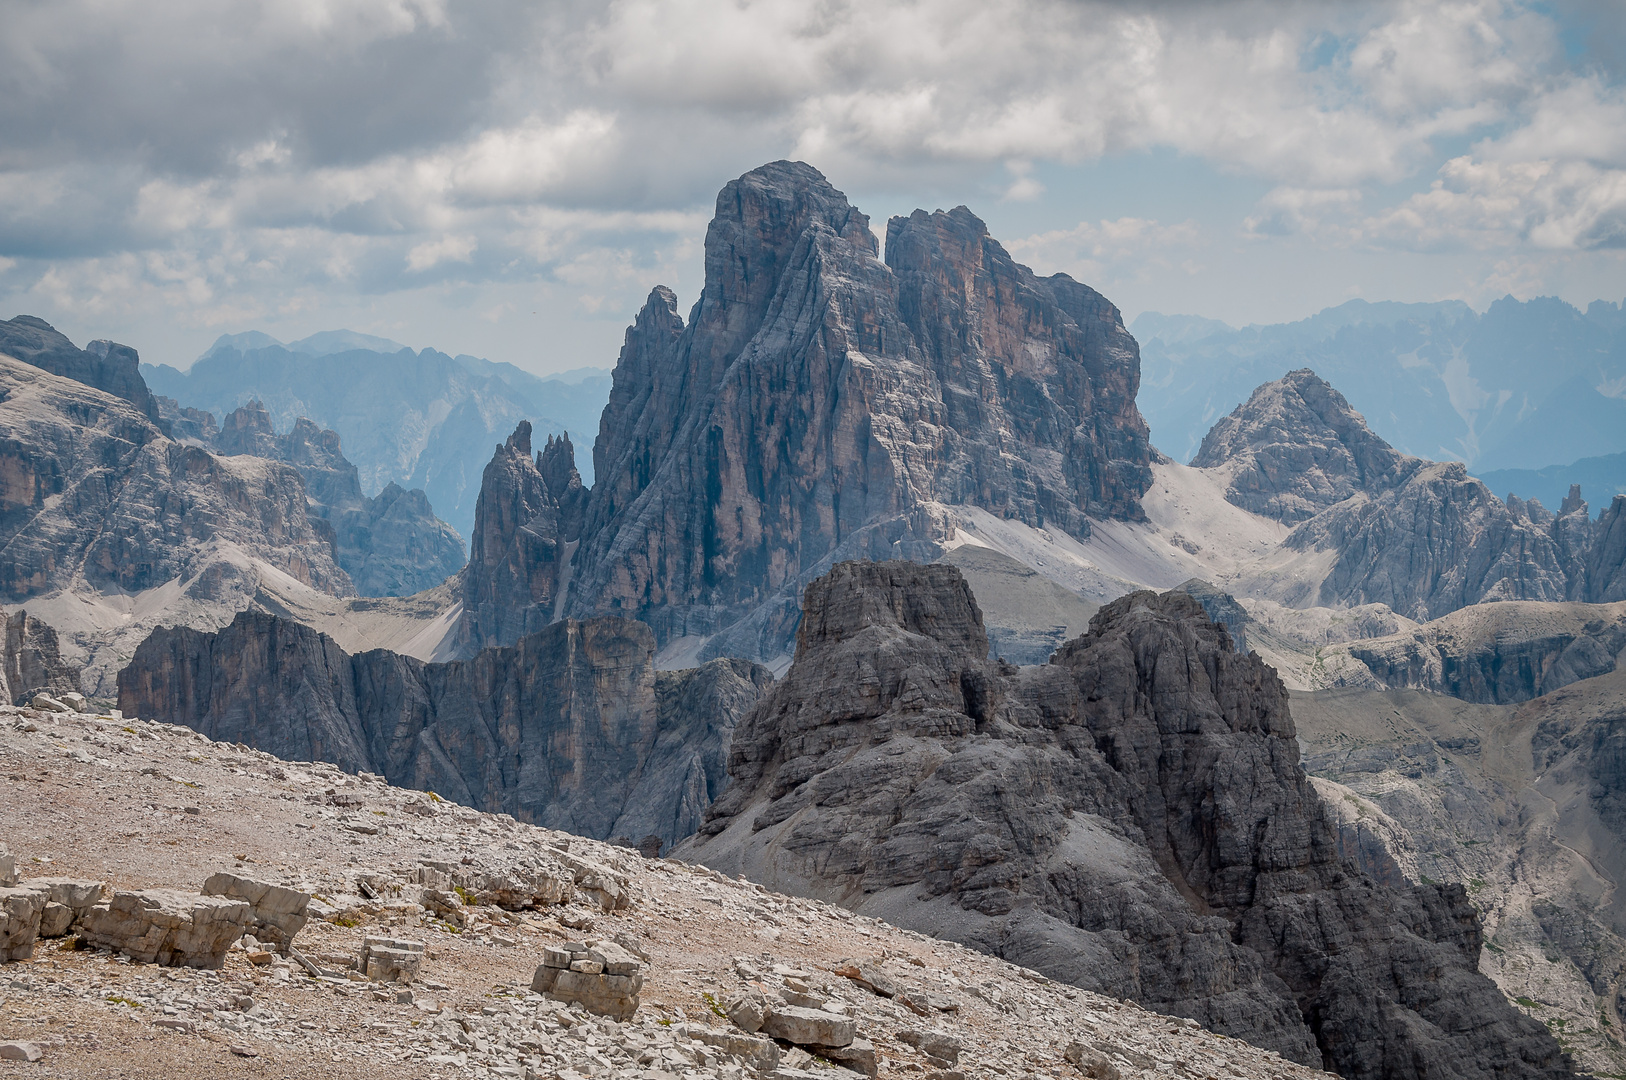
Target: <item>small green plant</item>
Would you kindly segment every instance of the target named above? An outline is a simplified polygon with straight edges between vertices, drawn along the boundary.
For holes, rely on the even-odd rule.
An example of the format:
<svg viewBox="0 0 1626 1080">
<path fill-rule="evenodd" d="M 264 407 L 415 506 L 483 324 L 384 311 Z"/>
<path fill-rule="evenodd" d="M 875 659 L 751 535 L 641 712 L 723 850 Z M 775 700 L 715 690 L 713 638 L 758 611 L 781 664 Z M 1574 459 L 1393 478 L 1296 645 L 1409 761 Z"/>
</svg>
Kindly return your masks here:
<svg viewBox="0 0 1626 1080">
<path fill-rule="evenodd" d="M 727 1015 L 710 992 L 702 992 L 701 996 L 707 1006 L 713 1014 L 722 1019 L 727 1020 Z"/>
<path fill-rule="evenodd" d="M 377 816 L 382 816 L 380 817 L 388 816 L 386 811 L 379 810 L 375 810 L 371 812 Z"/>
<path fill-rule="evenodd" d="M 347 912 L 335 916 L 329 920 L 332 924 L 346 928 L 353 928 L 362 924 L 363 920 L 358 915 Z"/>
<path fill-rule="evenodd" d="M 136 1000 L 123 996 L 112 996 L 106 999 L 109 1004 L 120 1004 L 139 1009 L 144 1007 L 142 1003 Z"/>
<path fill-rule="evenodd" d="M 1537 1008 L 1541 1007 L 1536 1001 L 1524 996 L 1519 996 L 1515 998 L 1516 1003 L 1527 1008 Z"/>
<path fill-rule="evenodd" d="M 446 801 L 432 791 L 427 792 L 427 793 L 431 801 L 438 802 Z"/>
<path fill-rule="evenodd" d="M 1482 879 L 1476 878 L 1471 878 L 1468 883 L 1469 890 L 1477 890 L 1487 887 L 1487 882 Z"/>
<path fill-rule="evenodd" d="M 475 893 L 459 885 L 454 885 L 453 888 L 456 893 L 462 900 L 465 906 L 478 906 L 479 901 Z"/>
</svg>

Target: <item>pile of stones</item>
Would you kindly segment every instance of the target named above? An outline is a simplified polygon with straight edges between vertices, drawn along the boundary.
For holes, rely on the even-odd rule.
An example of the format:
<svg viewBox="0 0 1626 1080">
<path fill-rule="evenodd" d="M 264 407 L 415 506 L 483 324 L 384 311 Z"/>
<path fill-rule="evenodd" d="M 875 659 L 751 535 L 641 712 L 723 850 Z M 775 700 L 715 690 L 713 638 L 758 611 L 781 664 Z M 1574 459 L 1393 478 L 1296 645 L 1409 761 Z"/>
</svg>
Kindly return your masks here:
<svg viewBox="0 0 1626 1080">
<path fill-rule="evenodd" d="M 638 956 L 614 941 L 594 940 L 571 942 L 543 949 L 543 963 L 536 968 L 531 987 L 532 991 L 563 1003 L 578 1003 L 589 1012 L 623 1021 L 631 1019 L 639 1005 L 639 993 L 644 981 L 643 966 Z"/>
</svg>

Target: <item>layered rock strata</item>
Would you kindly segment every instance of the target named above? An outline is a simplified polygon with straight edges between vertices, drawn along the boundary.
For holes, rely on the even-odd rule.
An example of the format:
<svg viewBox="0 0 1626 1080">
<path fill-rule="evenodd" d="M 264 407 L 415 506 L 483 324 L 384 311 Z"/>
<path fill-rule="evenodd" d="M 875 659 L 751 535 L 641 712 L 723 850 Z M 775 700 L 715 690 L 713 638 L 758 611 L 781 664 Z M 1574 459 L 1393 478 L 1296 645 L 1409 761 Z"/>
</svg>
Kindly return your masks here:
<svg viewBox="0 0 1626 1080">
<path fill-rule="evenodd" d="M 44 320 L 24 315 L 0 323 L 0 352 L 55 375 L 90 386 L 130 402 L 145 418 L 162 428 L 164 424 L 159 404 L 148 388 L 139 371 L 139 356 L 134 348 L 104 340 L 93 341 L 82 351 Z"/>
<path fill-rule="evenodd" d="M 129 401 L 0 354 L 0 545 L 7 553 L 0 565 L 0 600 L 15 602 L 58 590 L 82 587 L 133 594 L 179 578 L 192 579 L 221 557 L 222 547 L 257 558 L 305 585 L 340 596 L 354 593 L 350 580 L 334 559 L 331 540 L 307 513 L 304 488 L 298 473 L 287 465 L 250 458 L 220 458 L 201 448 L 172 441 Z"/>
<path fill-rule="evenodd" d="M 7 616 L 0 614 L 4 633 L 3 650 L 0 654 L 0 698 L 14 704 L 22 704 L 40 692 L 59 698 L 63 695 L 78 693 L 80 689 L 79 670 L 63 659 L 55 630 L 40 620 L 30 617 L 26 611 L 18 611 Z"/>
<path fill-rule="evenodd" d="M 505 642 L 563 615 L 617 614 L 648 621 L 662 645 L 686 636 L 714 636 L 705 654 L 770 658 L 789 647 L 803 585 L 842 558 L 934 557 L 953 531 L 947 504 L 969 504 L 1026 524 L 1087 536 L 1090 517 L 1140 519 L 1139 497 L 1150 483 L 1151 448 L 1134 400 L 1139 378 L 1137 346 L 1109 301 L 1063 274 L 1041 279 L 1015 262 L 965 207 L 889 221 L 884 264 L 868 220 L 813 168 L 779 161 L 746 174 L 722 189 L 705 244 L 706 283 L 686 322 L 670 289 L 656 288 L 628 331 L 593 451 L 595 485 L 578 507 L 571 494 L 568 442 L 554 465 L 531 460 L 527 427 L 500 448 L 485 476 L 465 587 L 462 634 L 466 649 Z"/>
<path fill-rule="evenodd" d="M 1396 451 L 1374 433 L 1338 392 L 1306 368 L 1259 387 L 1250 399 L 1212 427 L 1192 465 L 1217 474 L 1232 505 L 1296 526 L 1283 543 L 1285 553 L 1303 553 L 1302 564 L 1286 577 L 1266 570 L 1257 585 L 1290 605 L 1341 607 L 1382 604 L 1411 619 L 1428 620 L 1487 600 L 1603 601 L 1626 598 L 1626 497 L 1620 499 L 1595 523 L 1575 490 L 1556 516 L 1534 501 L 1500 500 L 1460 464 L 1431 462 Z"/>
<path fill-rule="evenodd" d="M 290 760 L 329 761 L 350 772 L 368 771 L 461 803 L 600 838 L 657 835 L 668 845 L 692 832 L 725 781 L 724 760 L 735 721 L 772 681 L 765 668 L 727 659 L 656 678 L 653 634 L 641 623 L 610 617 L 559 622 L 508 647 L 484 650 L 469 660 L 432 665 L 380 649 L 350 656 L 328 637 L 299 624 L 262 613 L 244 612 L 219 633 L 163 628 L 144 641 L 118 680 L 122 711 L 184 724 L 216 739 L 241 742 Z"/>
<path fill-rule="evenodd" d="M 1475 967 L 1481 943 L 1478 922 L 1461 886 L 1384 887 L 1340 859 L 1338 835 L 1301 768 L 1284 688 L 1257 656 L 1242 656 L 1190 595 L 1137 593 L 1109 604 L 1045 666 L 1018 669 L 987 660 L 987 640 L 976 604 L 953 567 L 844 563 L 808 587 L 794 664 L 735 731 L 729 766 L 732 783 L 708 814 L 707 825 L 677 853 L 780 889 L 833 899 L 894 922 L 965 942 L 1081 986 L 1126 996 L 1349 1077 L 1567 1076 L 1558 1046 L 1540 1025 L 1516 1013 Z"/>
<path fill-rule="evenodd" d="M 391 481 L 377 496 L 365 497 L 357 468 L 342 454 L 339 435 L 301 417 L 287 432 L 277 436 L 268 412 L 257 400 L 236 410 L 226 418 L 210 447 L 223 455 L 248 455 L 292 464 L 304 481 L 310 516 L 330 526 L 337 560 L 362 596 L 404 596 L 432 588 L 457 572 L 464 563 L 462 540 L 450 526 L 436 517 L 422 489 L 406 490 Z"/>
</svg>

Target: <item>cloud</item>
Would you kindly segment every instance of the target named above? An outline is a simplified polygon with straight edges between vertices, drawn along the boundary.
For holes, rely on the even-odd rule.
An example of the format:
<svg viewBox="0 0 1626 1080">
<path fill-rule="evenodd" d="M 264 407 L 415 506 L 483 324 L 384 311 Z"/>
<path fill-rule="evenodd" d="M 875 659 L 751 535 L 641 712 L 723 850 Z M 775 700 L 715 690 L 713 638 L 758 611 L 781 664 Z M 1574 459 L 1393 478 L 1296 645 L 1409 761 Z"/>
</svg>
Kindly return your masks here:
<svg viewBox="0 0 1626 1080">
<path fill-rule="evenodd" d="M 741 0 L 562 0 L 542 6 L 502 0 L 226 0 L 61 0 L 10 8 L 0 56 L 0 250 L 29 295 L 113 309 L 171 308 L 198 322 L 306 307 L 337 291 L 360 297 L 439 286 L 556 282 L 598 317 L 611 318 L 647 293 L 652 268 L 696 246 L 720 181 L 764 161 L 793 155 L 869 190 L 911 191 L 973 176 L 990 199 L 1029 204 L 1049 197 L 1038 166 L 1167 151 L 1269 188 L 1235 228 L 1263 245 L 1285 236 L 1390 250 L 1597 250 L 1621 245 L 1620 171 L 1626 168 L 1626 100 L 1607 34 L 1584 72 L 1564 52 L 1563 18 L 1608 22 L 1609 5 L 1569 0 L 1550 10 L 1507 0 L 1301 0 L 1207 4 L 1170 0 Z M 1167 225 L 1136 214 L 1031 236 L 1011 246 L 1038 261 L 1116 276 L 1197 265 L 1211 242 L 1190 223 Z"/>
</svg>

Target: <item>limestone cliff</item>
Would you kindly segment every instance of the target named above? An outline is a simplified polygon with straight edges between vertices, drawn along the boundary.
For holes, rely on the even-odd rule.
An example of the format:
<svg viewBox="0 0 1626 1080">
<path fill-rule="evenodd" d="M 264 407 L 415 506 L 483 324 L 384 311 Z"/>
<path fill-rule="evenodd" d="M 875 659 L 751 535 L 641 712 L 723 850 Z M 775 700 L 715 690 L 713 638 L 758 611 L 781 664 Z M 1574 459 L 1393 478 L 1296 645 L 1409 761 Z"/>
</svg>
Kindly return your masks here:
<svg viewBox="0 0 1626 1080">
<path fill-rule="evenodd" d="M 807 164 L 780 162 L 750 172 L 723 188 L 705 242 L 705 285 L 686 322 L 670 289 L 656 288 L 627 332 L 593 452 L 596 483 L 577 509 L 566 492 L 573 470 L 562 460 L 548 479 L 529 459 L 527 426 L 499 450 L 487 470 L 466 582 L 463 635 L 467 647 L 503 642 L 561 615 L 619 614 L 648 621 L 662 645 L 688 635 L 713 636 L 707 655 L 775 656 L 789 646 L 803 585 L 842 558 L 935 557 L 952 531 L 945 504 L 974 504 L 1002 517 L 1086 536 L 1091 516 L 1137 519 L 1152 455 L 1134 400 L 1139 380 L 1137 348 L 1111 303 L 1063 274 L 1041 279 L 1013 261 L 970 211 L 921 212 L 889 222 L 884 264 L 867 218 Z"/>
<path fill-rule="evenodd" d="M 733 781 L 680 855 L 785 890 L 838 900 L 859 911 L 975 945 L 1079 985 L 1123 995 L 1352 1078 L 1567 1076 L 1559 1047 L 1540 1025 L 1518 1014 L 1477 970 L 1480 928 L 1461 885 L 1383 886 L 1340 858 L 1338 834 L 1301 768 L 1284 687 L 1258 657 L 1237 655 L 1228 636 L 1187 593 L 1136 593 L 1108 604 L 1048 665 L 1018 669 L 989 661 L 980 612 L 952 566 L 844 563 L 809 586 L 792 668 L 736 729 L 728 767 Z"/>
<path fill-rule="evenodd" d="M 1291 570 L 1272 565 L 1241 583 L 1241 591 L 1261 593 L 1297 606 L 1352 607 L 1379 603 L 1408 618 L 1426 621 L 1478 603 L 1508 600 L 1603 600 L 1626 588 L 1626 525 L 1626 500 L 1593 523 L 1576 490 L 1556 516 L 1534 501 L 1500 500 L 1459 463 L 1436 463 L 1399 453 L 1373 433 L 1339 393 L 1307 369 L 1259 387 L 1245 403 L 1213 426 L 1193 463 L 1225 484 L 1225 499 L 1243 509 L 1296 526 L 1281 546 Z"/>
<path fill-rule="evenodd" d="M 83 351 L 43 319 L 24 315 L 0 323 L 0 352 L 48 372 L 93 387 L 130 402 L 147 419 L 163 428 L 159 405 L 139 372 L 139 355 L 131 347 L 104 340 L 92 341 Z"/>
<path fill-rule="evenodd" d="M 18 611 L 7 616 L 0 612 L 0 625 L 4 632 L 4 641 L 0 645 L 0 701 L 21 705 L 40 691 L 54 695 L 80 691 L 79 670 L 62 658 L 57 635 L 53 628 L 23 611 Z"/>
<path fill-rule="evenodd" d="M 331 528 L 337 559 L 362 596 L 404 596 L 430 589 L 457 572 L 464 563 L 462 542 L 454 530 L 435 515 L 422 489 L 406 490 L 391 482 L 375 497 L 364 496 L 357 468 L 343 455 L 338 434 L 300 417 L 288 431 L 277 436 L 268 412 L 257 400 L 229 414 L 212 440 L 212 448 L 224 455 L 250 455 L 292 464 L 304 481 L 309 512 Z"/>
<path fill-rule="evenodd" d="M 640 623 L 612 617 L 560 621 L 507 647 L 486 649 L 465 661 L 432 665 L 380 649 L 350 656 L 328 637 L 300 624 L 262 613 L 244 612 L 218 633 L 162 628 L 143 642 L 119 677 L 119 703 L 124 712 L 188 725 L 216 740 L 241 742 L 291 760 L 325 760 L 349 771 L 374 771 L 396 784 L 430 790 L 459 803 L 602 839 L 658 835 L 668 845 L 692 832 L 727 779 L 723 764 L 734 723 L 772 680 L 762 667 L 728 659 L 656 677 L 652 633 Z"/>
</svg>

